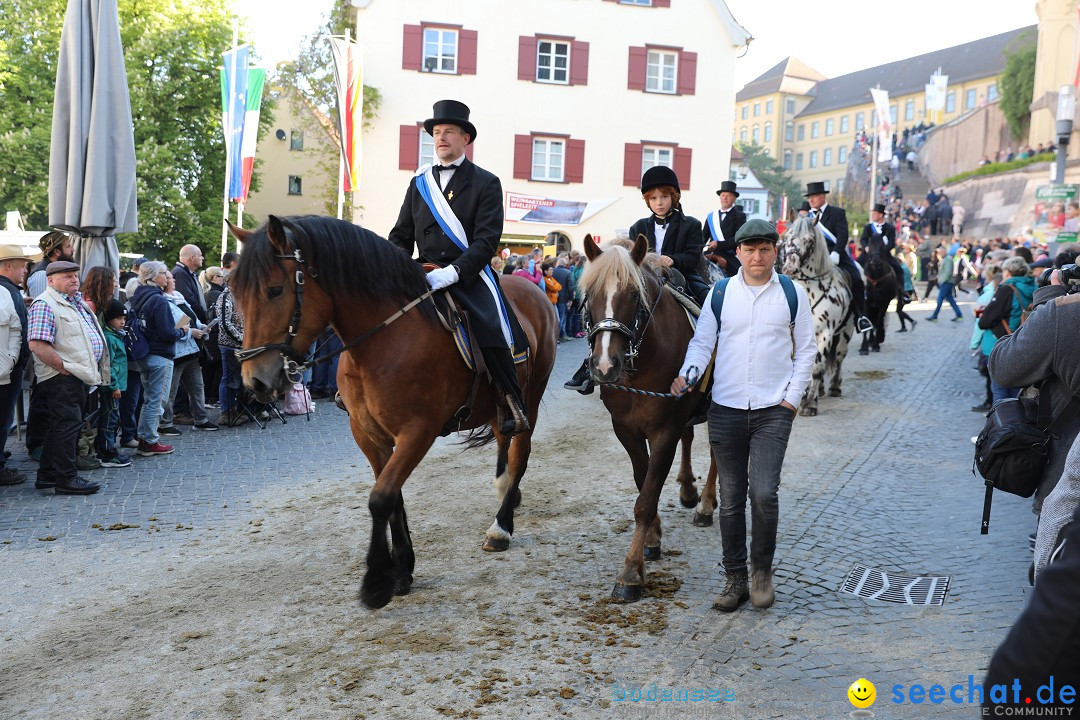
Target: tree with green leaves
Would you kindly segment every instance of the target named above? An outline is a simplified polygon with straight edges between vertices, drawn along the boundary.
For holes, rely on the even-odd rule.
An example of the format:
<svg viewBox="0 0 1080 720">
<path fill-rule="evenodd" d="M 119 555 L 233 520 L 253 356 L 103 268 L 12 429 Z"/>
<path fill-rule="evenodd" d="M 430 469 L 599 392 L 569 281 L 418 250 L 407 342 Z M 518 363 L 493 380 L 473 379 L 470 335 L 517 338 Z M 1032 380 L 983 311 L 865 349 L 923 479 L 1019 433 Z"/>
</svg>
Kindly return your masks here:
<svg viewBox="0 0 1080 720">
<path fill-rule="evenodd" d="M 139 232 L 118 235 L 119 249 L 171 261 L 185 243 L 201 245 L 210 257 L 220 235 L 225 165 L 219 73 L 223 53 L 232 43 L 232 20 L 224 0 L 119 0 L 118 7 L 135 134 Z M 48 221 L 48 164 L 57 56 L 67 0 L 2 0 L 0 10 L 0 208 L 21 210 L 30 228 L 44 229 Z M 273 118 L 265 105 L 261 123 L 265 128 Z"/>
<path fill-rule="evenodd" d="M 1005 68 L 1000 80 L 1001 94 L 1000 106 L 1014 138 L 1025 137 L 1030 116 L 1029 108 L 1033 98 L 1033 94 L 1037 49 L 1031 33 L 1024 33 L 1013 42 L 1018 46 L 1016 50 L 1005 50 L 1006 60 Z"/>
<path fill-rule="evenodd" d="M 330 41 L 331 36 L 344 36 L 347 32 L 355 39 L 355 13 L 349 0 L 335 0 L 326 22 L 303 40 L 301 52 L 294 62 L 282 65 L 273 81 L 275 94 L 293 92 L 313 112 L 302 117 L 301 124 L 305 133 L 324 133 L 326 125 L 318 115 L 322 113 L 333 129 L 333 147 L 323 149 L 313 148 L 312 152 L 318 153 L 318 170 L 329 177 L 337 178 L 339 173 L 340 140 L 335 129 L 339 127 L 335 74 Z M 365 129 L 376 116 L 383 97 L 377 88 L 363 85 L 363 116 Z M 324 199 L 327 214 L 336 214 L 337 181 L 329 184 L 328 194 Z M 346 195 L 346 207 L 352 207 L 351 193 Z"/>
<path fill-rule="evenodd" d="M 736 149 L 744 155 L 748 167 L 769 193 L 771 204 L 784 195 L 788 198 L 789 207 L 797 207 L 802 199 L 802 192 L 798 183 L 788 175 L 782 166 L 767 151 L 763 146 L 750 143 L 736 143 Z"/>
</svg>

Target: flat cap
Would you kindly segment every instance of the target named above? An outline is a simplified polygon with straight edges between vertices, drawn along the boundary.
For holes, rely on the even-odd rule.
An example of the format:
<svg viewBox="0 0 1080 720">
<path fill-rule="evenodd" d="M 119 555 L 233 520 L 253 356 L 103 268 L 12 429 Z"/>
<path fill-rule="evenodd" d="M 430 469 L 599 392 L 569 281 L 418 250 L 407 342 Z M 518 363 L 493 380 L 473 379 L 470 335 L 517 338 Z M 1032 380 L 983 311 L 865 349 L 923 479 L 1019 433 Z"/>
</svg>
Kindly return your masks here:
<svg viewBox="0 0 1080 720">
<path fill-rule="evenodd" d="M 744 224 L 736 233 L 734 237 L 734 241 L 736 245 L 749 241 L 764 240 L 777 243 L 780 238 L 774 226 L 770 223 L 761 219 L 751 219 Z"/>
<path fill-rule="evenodd" d="M 67 261 L 55 261 L 50 263 L 49 263 L 46 269 L 46 275 L 51 276 L 59 273 L 76 272 L 80 270 L 80 266 L 76 263 Z"/>
</svg>

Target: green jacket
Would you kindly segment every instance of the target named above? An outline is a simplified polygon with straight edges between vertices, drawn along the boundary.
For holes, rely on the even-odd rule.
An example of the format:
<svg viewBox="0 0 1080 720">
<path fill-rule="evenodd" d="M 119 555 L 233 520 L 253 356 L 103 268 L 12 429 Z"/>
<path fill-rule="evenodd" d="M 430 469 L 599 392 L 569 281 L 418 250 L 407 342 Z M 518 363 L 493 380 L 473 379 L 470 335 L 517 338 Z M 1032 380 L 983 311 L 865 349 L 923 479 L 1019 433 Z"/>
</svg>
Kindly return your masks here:
<svg viewBox="0 0 1080 720">
<path fill-rule="evenodd" d="M 103 329 L 110 356 L 111 379 L 109 385 L 111 390 L 118 390 L 122 392 L 127 390 L 128 362 L 123 338 L 110 325 L 105 325 Z"/>
<path fill-rule="evenodd" d="M 947 254 L 939 260 L 938 279 L 940 284 L 951 283 L 953 278 L 954 256 L 951 254 Z"/>
</svg>

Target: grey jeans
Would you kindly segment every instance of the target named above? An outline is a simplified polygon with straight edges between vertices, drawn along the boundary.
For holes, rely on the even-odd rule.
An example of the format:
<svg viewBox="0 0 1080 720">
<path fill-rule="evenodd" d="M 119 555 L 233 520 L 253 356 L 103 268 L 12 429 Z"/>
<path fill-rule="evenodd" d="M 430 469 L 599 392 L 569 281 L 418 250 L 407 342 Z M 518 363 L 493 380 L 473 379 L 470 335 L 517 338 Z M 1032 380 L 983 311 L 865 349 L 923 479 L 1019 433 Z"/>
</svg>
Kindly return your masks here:
<svg viewBox="0 0 1080 720">
<path fill-rule="evenodd" d="M 771 568 L 775 550 L 779 508 L 778 497 L 781 471 L 794 416 L 793 411 L 780 405 L 754 410 L 728 408 L 714 403 L 708 412 L 709 438 L 718 473 L 719 519 L 723 549 L 723 564 L 725 571 L 745 570 L 747 561 L 745 508 L 748 495 L 751 502 L 751 563 L 756 568 Z"/>
<path fill-rule="evenodd" d="M 196 424 L 203 424 L 209 422 L 209 417 L 205 405 L 205 395 L 202 371 L 197 353 L 177 358 L 175 361 L 168 398 L 164 404 L 161 420 L 161 427 L 173 426 L 173 407 L 181 381 L 188 394 L 191 414 Z"/>
</svg>

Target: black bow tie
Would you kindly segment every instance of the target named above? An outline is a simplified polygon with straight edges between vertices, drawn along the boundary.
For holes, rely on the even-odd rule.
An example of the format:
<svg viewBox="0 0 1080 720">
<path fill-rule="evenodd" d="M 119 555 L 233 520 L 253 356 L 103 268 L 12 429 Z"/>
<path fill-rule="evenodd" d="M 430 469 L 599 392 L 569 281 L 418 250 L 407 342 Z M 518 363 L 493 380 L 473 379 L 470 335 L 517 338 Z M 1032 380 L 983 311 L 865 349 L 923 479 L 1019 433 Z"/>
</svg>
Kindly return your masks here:
<svg viewBox="0 0 1080 720">
<path fill-rule="evenodd" d="M 448 166 L 438 165 L 433 165 L 431 169 L 433 173 L 437 175 L 443 171 L 452 170 L 457 170 L 456 166 L 452 165 Z"/>
</svg>

